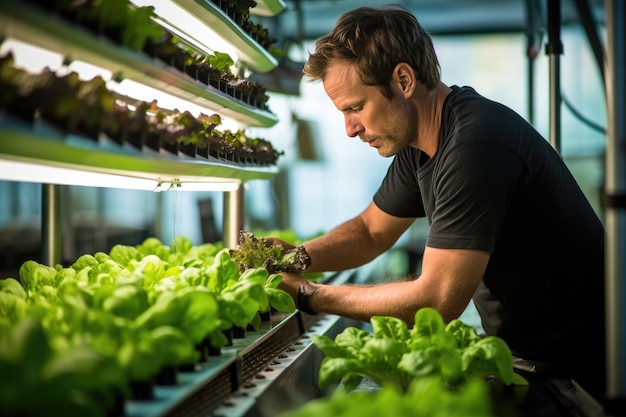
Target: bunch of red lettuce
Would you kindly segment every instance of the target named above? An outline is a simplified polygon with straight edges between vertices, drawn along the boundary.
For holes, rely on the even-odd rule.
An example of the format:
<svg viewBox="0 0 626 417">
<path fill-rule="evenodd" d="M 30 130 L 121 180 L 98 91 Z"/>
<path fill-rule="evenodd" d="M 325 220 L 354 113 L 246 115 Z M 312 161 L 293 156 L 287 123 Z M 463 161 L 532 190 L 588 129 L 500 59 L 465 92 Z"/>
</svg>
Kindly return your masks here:
<svg viewBox="0 0 626 417">
<path fill-rule="evenodd" d="M 243 271 L 250 268 L 265 268 L 270 274 L 280 272 L 303 273 L 311 263 L 311 259 L 306 250 L 303 246 L 298 246 L 292 249 L 288 249 L 281 245 L 271 245 L 267 239 L 262 237 L 255 237 L 251 232 L 240 230 L 240 242 L 235 249 L 231 249 L 229 253 L 230 257 L 239 264 L 239 269 Z"/>
</svg>

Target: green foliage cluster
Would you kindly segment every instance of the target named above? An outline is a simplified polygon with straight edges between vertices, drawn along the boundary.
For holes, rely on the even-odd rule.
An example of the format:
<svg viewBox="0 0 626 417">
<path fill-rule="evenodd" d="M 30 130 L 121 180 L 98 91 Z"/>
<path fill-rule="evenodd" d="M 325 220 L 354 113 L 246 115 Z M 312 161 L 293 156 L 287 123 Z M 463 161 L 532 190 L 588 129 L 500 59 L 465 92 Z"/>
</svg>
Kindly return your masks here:
<svg viewBox="0 0 626 417">
<path fill-rule="evenodd" d="M 85 27 L 93 30 L 97 28 L 122 45 L 133 50 L 141 50 L 146 41 L 157 39 L 162 36 L 163 28 L 153 20 L 154 14 L 154 6 L 134 7 L 129 0 L 104 0 L 84 1 L 62 0 L 49 1 L 45 0 L 32 0 L 32 2 L 61 15 L 81 23 Z"/>
<path fill-rule="evenodd" d="M 381 386 L 392 385 L 405 392 L 413 380 L 427 376 L 435 376 L 451 386 L 463 384 L 467 379 L 493 376 L 507 384 L 526 384 L 524 378 L 514 372 L 512 354 L 505 342 L 496 336 L 480 337 L 474 328 L 457 319 L 446 325 L 441 315 L 433 308 L 422 308 L 415 313 L 415 325 L 411 330 L 403 320 L 389 316 L 375 316 L 371 318 L 372 332 L 349 326 L 333 340 L 323 335 L 313 335 L 313 342 L 325 355 L 319 371 L 319 386 L 325 388 L 340 381 L 348 392 L 356 389 L 365 377 Z"/>
<path fill-rule="evenodd" d="M 494 417 L 487 377 L 498 380 L 507 385 L 528 385 L 527 381 L 520 375 L 514 372 L 511 352 L 503 340 L 493 336 L 480 337 L 473 327 L 467 325 L 460 320 L 454 320 L 446 325 L 441 315 L 433 308 L 424 308 L 416 311 L 414 328 L 409 329 L 404 321 L 388 316 L 376 316 L 371 319 L 372 332 L 349 326 L 333 340 L 323 335 L 313 335 L 313 342 L 325 355 L 320 367 L 318 383 L 321 388 L 327 388 L 337 383 L 337 388 L 331 395 L 314 400 L 297 409 L 282 413 L 279 417 L 309 417 L 322 415 L 370 417 L 384 415 L 422 417 Z M 364 377 L 377 385 L 378 390 L 358 390 Z"/>
<path fill-rule="evenodd" d="M 349 393 L 342 391 L 337 391 L 331 396 L 312 400 L 298 409 L 281 413 L 278 417 L 317 417 L 322 416 L 345 417 L 349 416 L 370 417 L 391 416 L 414 417 L 494 417 L 486 385 L 477 380 L 472 380 L 455 390 L 451 390 L 442 385 L 440 380 L 434 377 L 426 377 L 413 381 L 406 392 L 400 391 L 395 385 L 385 385 L 378 391 L 357 391 Z"/>
<path fill-rule="evenodd" d="M 260 326 L 259 313 L 271 307 L 284 312 L 296 311 L 290 295 L 276 288 L 283 277 L 258 267 L 242 272 L 220 244 L 193 245 L 185 237 L 176 237 L 170 247 L 150 237 L 137 246 L 116 245 L 108 252 L 81 255 L 70 267 L 44 265 L 28 260 L 20 268 L 19 279 L 7 278 L 0 280 L 0 391 L 1 415 L 43 416 L 52 414 L 62 415 L 100 416 L 113 407 L 116 397 L 128 397 L 130 382 L 149 381 L 164 368 L 195 363 L 199 358 L 198 345 L 205 340 L 217 348 L 229 343 L 223 331 L 233 326 Z"/>
</svg>

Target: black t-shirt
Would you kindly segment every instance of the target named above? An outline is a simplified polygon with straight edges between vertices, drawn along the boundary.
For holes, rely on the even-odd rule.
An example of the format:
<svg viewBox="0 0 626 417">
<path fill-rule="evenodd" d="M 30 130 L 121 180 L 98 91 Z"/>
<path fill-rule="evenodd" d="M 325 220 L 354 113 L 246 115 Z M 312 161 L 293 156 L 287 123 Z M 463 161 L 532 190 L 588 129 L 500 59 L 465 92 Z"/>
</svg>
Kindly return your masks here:
<svg viewBox="0 0 626 417">
<path fill-rule="evenodd" d="M 525 359 L 565 367 L 567 373 L 574 367 L 604 370 L 604 227 L 558 153 L 534 128 L 511 109 L 482 97 L 471 88 L 454 86 L 444 104 L 438 150 L 430 159 L 418 149 L 408 147 L 396 155 L 374 199 L 379 208 L 392 215 L 400 217 L 427 217 L 431 227 L 426 246 L 451 249 L 476 249 L 488 251 L 491 255 L 484 277 L 473 298 L 486 333 L 504 338 L 515 355 Z"/>
</svg>

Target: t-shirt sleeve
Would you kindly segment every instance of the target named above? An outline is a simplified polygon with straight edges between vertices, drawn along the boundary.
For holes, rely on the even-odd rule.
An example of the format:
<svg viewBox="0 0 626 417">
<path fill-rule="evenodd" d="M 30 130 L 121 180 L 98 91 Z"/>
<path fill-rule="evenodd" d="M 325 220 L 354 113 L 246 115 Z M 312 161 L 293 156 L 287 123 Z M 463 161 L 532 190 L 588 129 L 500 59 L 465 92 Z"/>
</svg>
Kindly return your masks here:
<svg viewBox="0 0 626 417">
<path fill-rule="evenodd" d="M 512 200 L 524 183 L 527 171 L 518 155 L 511 149 L 501 144 L 485 140 L 458 144 L 447 152 L 432 180 L 437 184 L 433 186 L 435 206 L 432 215 L 430 232 L 426 244 L 431 247 L 453 249 L 478 249 L 493 252 L 497 238 L 502 228 L 507 212 L 516 203 Z"/>
<path fill-rule="evenodd" d="M 375 204 L 382 210 L 388 214 L 398 217 L 411 218 L 424 217 L 424 211 L 416 172 L 417 168 L 416 159 L 416 150 L 407 148 L 395 156 L 379 188 L 375 194 L 373 199 Z"/>
</svg>

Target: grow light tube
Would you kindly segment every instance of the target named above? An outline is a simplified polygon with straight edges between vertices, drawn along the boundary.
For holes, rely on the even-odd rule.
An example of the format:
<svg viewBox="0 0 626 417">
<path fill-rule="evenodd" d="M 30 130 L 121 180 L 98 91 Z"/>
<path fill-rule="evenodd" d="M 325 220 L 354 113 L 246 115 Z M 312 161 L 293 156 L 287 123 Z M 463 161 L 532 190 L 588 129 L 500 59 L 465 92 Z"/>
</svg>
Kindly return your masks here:
<svg viewBox="0 0 626 417">
<path fill-rule="evenodd" d="M 56 71 L 63 66 L 63 56 L 59 53 L 13 38 L 5 38 L 0 45 L 0 57 L 9 53 L 13 53 L 14 67 L 33 73 L 39 73 L 47 67 L 52 71 Z"/>
<path fill-rule="evenodd" d="M 191 42 L 199 49 L 208 55 L 212 55 L 216 51 L 227 53 L 236 64 L 239 59 L 238 54 L 231 44 L 225 40 L 196 16 L 188 12 L 177 4 L 170 0 L 131 0 L 132 3 L 139 7 L 152 6 L 158 18 L 158 22 L 167 29 L 178 36 Z"/>
<path fill-rule="evenodd" d="M 71 62 L 66 67 L 64 57 L 62 54 L 13 38 L 7 38 L 0 44 L 0 56 L 12 53 L 15 67 L 30 73 L 40 73 L 47 68 L 59 76 L 63 76 L 73 72 L 77 73 L 80 79 L 84 81 L 89 81 L 99 75 L 106 83 L 112 79 L 112 71 L 80 60 L 75 60 Z"/>
<path fill-rule="evenodd" d="M 208 182 L 178 180 L 180 179 L 158 179 L 144 178 L 108 173 L 79 170 L 68 168 L 18 161 L 4 160 L 0 159 L 0 179 L 10 181 L 65 185 L 114 188 L 160 192 L 172 190 L 191 191 L 234 191 L 240 187 L 240 180 L 213 179 Z"/>
<path fill-rule="evenodd" d="M 180 112 L 185 111 L 189 111 L 195 118 L 202 114 L 208 114 L 216 113 L 220 110 L 211 109 L 207 107 L 197 105 L 184 99 L 174 96 L 163 91 L 137 82 L 130 79 L 124 79 L 120 82 L 110 81 L 106 84 L 107 89 L 116 93 L 150 103 L 152 100 L 156 100 L 159 108 Z M 239 123 L 234 119 L 223 116 L 221 116 L 220 130 L 227 129 L 233 131 L 241 129 Z"/>
</svg>

